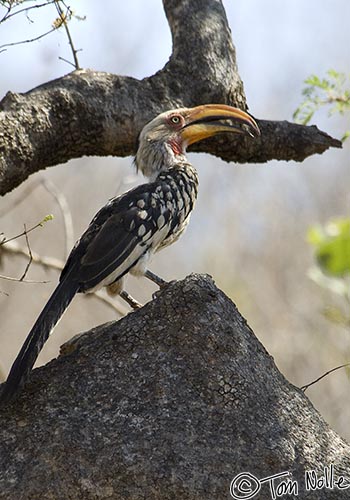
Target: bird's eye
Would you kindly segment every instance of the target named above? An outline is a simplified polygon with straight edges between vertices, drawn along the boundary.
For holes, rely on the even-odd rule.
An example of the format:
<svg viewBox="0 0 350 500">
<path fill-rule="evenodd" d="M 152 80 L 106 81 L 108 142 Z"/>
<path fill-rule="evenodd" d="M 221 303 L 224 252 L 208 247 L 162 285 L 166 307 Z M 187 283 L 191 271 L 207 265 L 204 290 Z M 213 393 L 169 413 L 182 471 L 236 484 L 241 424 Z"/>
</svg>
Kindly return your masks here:
<svg viewBox="0 0 350 500">
<path fill-rule="evenodd" d="M 177 124 L 176 125 L 180 123 L 180 117 L 177 115 L 175 115 L 171 117 L 170 120 L 173 124 Z"/>
</svg>

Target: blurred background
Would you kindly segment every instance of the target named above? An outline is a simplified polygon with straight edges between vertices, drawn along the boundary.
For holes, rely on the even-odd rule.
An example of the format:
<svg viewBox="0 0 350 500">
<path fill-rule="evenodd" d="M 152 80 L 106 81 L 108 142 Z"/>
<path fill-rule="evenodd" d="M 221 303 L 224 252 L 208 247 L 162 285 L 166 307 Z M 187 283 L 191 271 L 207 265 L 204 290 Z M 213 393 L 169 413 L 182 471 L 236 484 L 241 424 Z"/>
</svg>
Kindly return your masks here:
<svg viewBox="0 0 350 500">
<path fill-rule="evenodd" d="M 192 272 L 209 273 L 236 304 L 285 376 L 297 387 L 306 384 L 333 367 L 350 361 L 350 328 L 329 320 L 323 310 L 340 300 L 311 281 L 306 272 L 313 265 L 312 250 L 306 239 L 307 228 L 316 223 L 323 223 L 335 216 L 347 216 L 350 208 L 350 139 L 341 150 L 331 150 L 320 156 L 314 156 L 299 164 L 275 161 L 259 165 L 233 165 L 203 154 L 192 154 L 189 159 L 198 169 L 201 183 L 198 203 L 187 232 L 177 244 L 161 253 L 154 259 L 151 269 L 168 280 L 181 278 Z M 225 0 L 225 6 L 237 52 L 239 72 L 244 83 L 250 111 L 257 119 L 292 120 L 293 113 L 302 100 L 303 81 L 311 74 L 323 75 L 331 68 L 350 74 L 349 0 L 295 0 L 287 2 L 268 0 Z M 72 219 L 74 241 L 80 236 L 97 210 L 111 197 L 143 181 L 135 174 L 131 158 L 89 158 L 75 160 L 34 175 L 0 202 L 0 231 L 9 238 L 36 224 L 50 213 L 55 218 L 29 234 L 31 250 L 41 256 L 64 260 L 72 237 L 65 234 L 64 216 Z M 105 0 L 103 10 L 95 0 L 69 4 L 84 20 L 72 19 L 69 26 L 82 67 L 141 78 L 153 74 L 165 64 L 171 52 L 170 34 L 160 0 L 121 2 Z M 0 377 L 4 379 L 29 330 L 57 282 L 58 271 L 32 264 L 26 279 L 48 282 L 35 284 L 0 281 Z M 8 91 L 25 92 L 40 84 L 68 73 L 72 68 L 59 58 L 72 59 L 65 32 L 61 29 L 36 42 L 10 47 L 0 53 L 0 99 Z M 119 313 L 98 298 L 78 296 L 74 301 L 41 354 L 38 364 L 43 364 L 57 355 L 59 346 L 75 334 L 117 317 Z M 314 405 L 334 429 L 346 438 L 350 439 L 349 379 L 345 370 L 339 370 L 306 391 Z M 57 14 L 53 6 L 18 16 L 0 25 L 0 45 L 32 38 L 49 30 Z M 339 139 L 350 126 L 347 119 L 320 110 L 311 120 L 321 129 Z M 0 272 L 3 276 L 21 277 L 28 261 L 19 255 L 3 255 Z M 128 280 L 128 290 L 141 302 L 150 301 L 155 288 L 147 280 Z M 23 237 L 17 244 L 26 249 L 26 243 Z M 121 302 L 121 311 L 126 313 L 127 307 Z"/>
</svg>

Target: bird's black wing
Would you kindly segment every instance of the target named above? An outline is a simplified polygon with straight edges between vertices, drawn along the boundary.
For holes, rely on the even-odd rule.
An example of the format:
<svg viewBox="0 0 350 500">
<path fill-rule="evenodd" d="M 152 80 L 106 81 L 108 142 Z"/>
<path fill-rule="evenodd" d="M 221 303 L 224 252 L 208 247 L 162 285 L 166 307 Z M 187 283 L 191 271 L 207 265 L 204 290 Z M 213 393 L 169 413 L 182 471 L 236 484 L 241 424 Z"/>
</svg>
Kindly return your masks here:
<svg viewBox="0 0 350 500">
<path fill-rule="evenodd" d="M 121 196 L 113 199 L 98 212 L 72 251 L 62 273 L 61 280 L 72 267 L 76 268 L 78 273 L 79 291 L 84 292 L 104 284 L 108 284 L 120 278 L 130 270 L 149 249 L 165 237 L 168 232 L 173 213 L 166 204 L 163 191 L 167 187 L 161 183 L 153 183 L 141 185 Z"/>
</svg>

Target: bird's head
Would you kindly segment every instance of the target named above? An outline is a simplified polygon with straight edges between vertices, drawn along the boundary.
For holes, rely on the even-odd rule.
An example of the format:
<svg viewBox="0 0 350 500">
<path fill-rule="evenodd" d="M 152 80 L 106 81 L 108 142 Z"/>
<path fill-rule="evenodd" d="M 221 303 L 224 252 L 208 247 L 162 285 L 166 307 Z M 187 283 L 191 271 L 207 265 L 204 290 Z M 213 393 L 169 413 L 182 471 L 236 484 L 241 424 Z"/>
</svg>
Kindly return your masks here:
<svg viewBox="0 0 350 500">
<path fill-rule="evenodd" d="M 144 126 L 139 137 L 139 145 L 135 159 L 136 166 L 143 174 L 152 179 L 157 176 L 160 171 L 168 169 L 184 159 L 187 146 L 222 132 L 230 132 L 244 134 L 254 137 L 261 135 L 258 126 L 253 118 L 245 112 L 237 108 L 220 104 L 207 104 L 191 108 L 184 108 L 163 112 Z"/>
</svg>

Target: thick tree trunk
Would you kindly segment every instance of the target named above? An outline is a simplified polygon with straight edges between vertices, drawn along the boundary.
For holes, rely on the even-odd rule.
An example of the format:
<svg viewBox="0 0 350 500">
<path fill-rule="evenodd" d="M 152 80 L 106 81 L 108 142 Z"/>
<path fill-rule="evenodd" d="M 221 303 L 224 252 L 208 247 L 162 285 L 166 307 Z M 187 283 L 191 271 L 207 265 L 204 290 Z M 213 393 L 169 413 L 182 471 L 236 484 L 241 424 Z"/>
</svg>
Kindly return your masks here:
<svg viewBox="0 0 350 500">
<path fill-rule="evenodd" d="M 270 499 L 283 479 L 294 494 L 285 498 L 324 500 L 350 498 L 350 481 L 350 446 L 331 430 L 303 393 L 286 380 L 231 301 L 217 288 L 209 277 L 193 275 L 182 281 L 169 284 L 149 304 L 119 321 L 100 326 L 68 343 L 59 358 L 33 372 L 30 382 L 16 402 L 0 411 L 0 498 L 8 500 L 99 499 L 132 500 L 203 499 L 214 500 L 231 498 L 229 488 L 240 499 L 247 498 Z M 287 472 L 291 473 L 273 481 L 258 482 L 266 477 Z M 318 475 L 320 488 L 316 491 L 314 474 Z M 325 472 L 330 483 L 322 483 Z M 248 496 L 249 486 L 256 495 Z"/>
<path fill-rule="evenodd" d="M 86 155 L 110 155 L 123 156 L 135 154 L 138 135 L 144 124 L 160 112 L 171 108 L 197 105 L 203 103 L 226 103 L 246 109 L 246 101 L 241 80 L 238 73 L 235 53 L 230 30 L 221 0 L 162 0 L 173 38 L 173 51 L 169 61 L 164 68 L 151 77 L 142 80 L 89 70 L 75 71 L 63 77 L 40 86 L 24 94 L 8 93 L 0 103 L 0 195 L 7 193 L 36 171 Z M 314 127 L 306 127 L 291 123 L 261 120 L 259 124 L 262 132 L 260 140 L 250 141 L 241 137 L 218 137 L 198 144 L 193 150 L 211 153 L 227 161 L 244 162 L 265 162 L 271 159 L 303 161 L 309 155 L 322 153 L 330 147 L 341 147 L 341 143 Z"/>
</svg>

